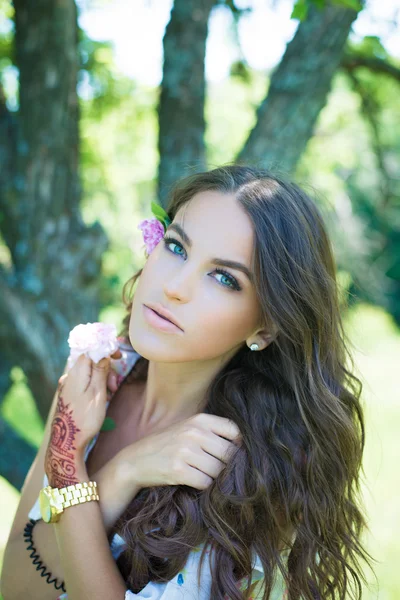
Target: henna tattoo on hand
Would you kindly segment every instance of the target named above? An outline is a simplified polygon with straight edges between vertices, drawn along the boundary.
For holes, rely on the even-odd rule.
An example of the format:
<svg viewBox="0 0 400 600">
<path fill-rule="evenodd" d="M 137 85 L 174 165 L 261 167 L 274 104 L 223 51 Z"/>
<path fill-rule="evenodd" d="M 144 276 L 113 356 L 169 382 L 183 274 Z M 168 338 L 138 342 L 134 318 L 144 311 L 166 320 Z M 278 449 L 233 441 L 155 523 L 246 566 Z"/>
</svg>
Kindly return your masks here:
<svg viewBox="0 0 400 600">
<path fill-rule="evenodd" d="M 77 433 L 81 431 L 76 425 L 72 416 L 73 410 L 68 410 L 70 404 L 65 404 L 61 395 L 63 386 L 64 385 L 60 385 L 56 410 L 52 423 L 51 436 L 47 450 L 45 460 L 45 471 L 48 477 L 50 486 L 60 488 L 80 482 L 76 472 L 76 448 L 73 444 Z"/>
</svg>

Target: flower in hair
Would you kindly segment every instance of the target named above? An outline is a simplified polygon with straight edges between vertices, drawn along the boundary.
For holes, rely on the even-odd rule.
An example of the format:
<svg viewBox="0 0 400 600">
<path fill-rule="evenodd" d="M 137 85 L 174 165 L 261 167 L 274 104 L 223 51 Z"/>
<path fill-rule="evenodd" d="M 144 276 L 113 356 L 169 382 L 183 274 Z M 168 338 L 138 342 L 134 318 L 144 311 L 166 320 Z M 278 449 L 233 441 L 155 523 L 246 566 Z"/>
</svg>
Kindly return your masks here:
<svg viewBox="0 0 400 600">
<path fill-rule="evenodd" d="M 145 219 L 141 221 L 138 227 L 142 232 L 147 255 L 151 253 L 163 237 L 166 229 L 171 222 L 167 212 L 159 205 L 152 201 L 151 205 L 152 213 L 156 216 L 151 219 Z"/>
<path fill-rule="evenodd" d="M 139 224 L 138 228 L 142 230 L 143 237 L 146 248 L 146 251 L 148 255 L 152 252 L 162 238 L 164 234 L 164 229 L 161 222 L 156 218 L 150 219 L 145 219 Z"/>
</svg>

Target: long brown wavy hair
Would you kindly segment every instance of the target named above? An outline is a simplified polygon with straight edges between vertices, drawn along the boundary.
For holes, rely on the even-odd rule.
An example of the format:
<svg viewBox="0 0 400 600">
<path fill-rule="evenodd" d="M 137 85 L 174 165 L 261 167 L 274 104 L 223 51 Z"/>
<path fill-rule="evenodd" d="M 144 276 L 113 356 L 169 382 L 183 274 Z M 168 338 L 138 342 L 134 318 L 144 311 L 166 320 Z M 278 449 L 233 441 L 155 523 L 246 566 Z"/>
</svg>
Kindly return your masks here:
<svg viewBox="0 0 400 600">
<path fill-rule="evenodd" d="M 245 344 L 217 375 L 210 385 L 206 412 L 232 419 L 242 432 L 243 442 L 224 469 L 205 491 L 183 485 L 161 486 L 142 489 L 117 522 L 109 536 L 119 533 L 128 545 L 116 562 L 130 588 L 137 593 L 150 581 L 165 582 L 175 577 L 184 566 L 192 549 L 203 543 L 198 578 L 207 548 L 213 552 L 211 600 L 245 600 L 250 594 L 252 552 L 257 552 L 263 566 L 265 582 L 262 600 L 269 599 L 278 568 L 288 589 L 288 600 L 341 599 L 362 597 L 361 579 L 367 583 L 360 565 L 360 558 L 372 568 L 369 559 L 375 560 L 363 547 L 360 537 L 367 524 L 362 505 L 360 477 L 365 439 L 363 408 L 360 400 L 363 384 L 352 372 L 354 365 L 341 319 L 345 301 L 339 293 L 333 252 L 320 207 L 298 185 L 266 170 L 235 164 L 191 175 L 178 182 L 170 192 L 166 210 L 172 221 L 180 208 L 198 192 L 212 190 L 234 195 L 253 222 L 255 247 L 252 269 L 255 274 L 255 287 L 265 319 L 277 332 L 273 341 L 262 351 L 252 352 Z M 141 273 L 141 268 L 124 286 L 122 295 L 127 311 L 120 334 L 128 336 L 134 286 Z M 148 360 L 140 356 L 131 375 L 132 379 L 146 379 Z"/>
</svg>

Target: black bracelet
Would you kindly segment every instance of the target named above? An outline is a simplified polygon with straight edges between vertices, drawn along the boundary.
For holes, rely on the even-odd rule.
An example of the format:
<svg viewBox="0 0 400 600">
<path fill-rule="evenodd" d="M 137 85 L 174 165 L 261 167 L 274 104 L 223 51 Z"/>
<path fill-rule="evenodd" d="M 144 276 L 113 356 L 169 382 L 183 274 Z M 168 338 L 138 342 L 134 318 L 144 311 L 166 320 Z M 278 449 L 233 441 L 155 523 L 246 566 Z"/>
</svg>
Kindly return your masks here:
<svg viewBox="0 0 400 600">
<path fill-rule="evenodd" d="M 30 522 L 25 525 L 23 537 L 25 538 L 25 542 L 30 542 L 27 547 L 27 550 L 32 550 L 30 556 L 34 565 L 37 565 L 36 568 L 37 571 L 42 570 L 41 576 L 46 578 L 48 584 L 54 584 L 56 590 L 62 589 L 63 592 L 66 592 L 64 581 L 60 584 L 57 584 L 57 577 L 51 580 L 48 578 L 53 575 L 48 571 L 46 571 L 47 567 L 44 566 L 33 544 L 32 535 L 32 530 L 38 520 L 30 519 Z"/>
</svg>

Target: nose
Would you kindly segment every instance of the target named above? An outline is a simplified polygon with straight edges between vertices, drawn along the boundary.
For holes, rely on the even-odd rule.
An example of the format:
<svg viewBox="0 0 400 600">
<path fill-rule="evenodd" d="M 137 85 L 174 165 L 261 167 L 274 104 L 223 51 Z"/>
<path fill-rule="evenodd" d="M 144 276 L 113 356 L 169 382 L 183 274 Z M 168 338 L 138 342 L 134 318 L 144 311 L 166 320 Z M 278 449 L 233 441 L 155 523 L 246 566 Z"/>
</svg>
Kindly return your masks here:
<svg viewBox="0 0 400 600">
<path fill-rule="evenodd" d="M 166 296 L 172 299 L 177 299 L 181 302 L 188 302 L 191 294 L 192 285 L 191 278 L 195 275 L 187 267 L 187 263 L 184 265 L 180 265 L 175 271 L 171 271 L 164 281 L 163 289 Z"/>
</svg>

